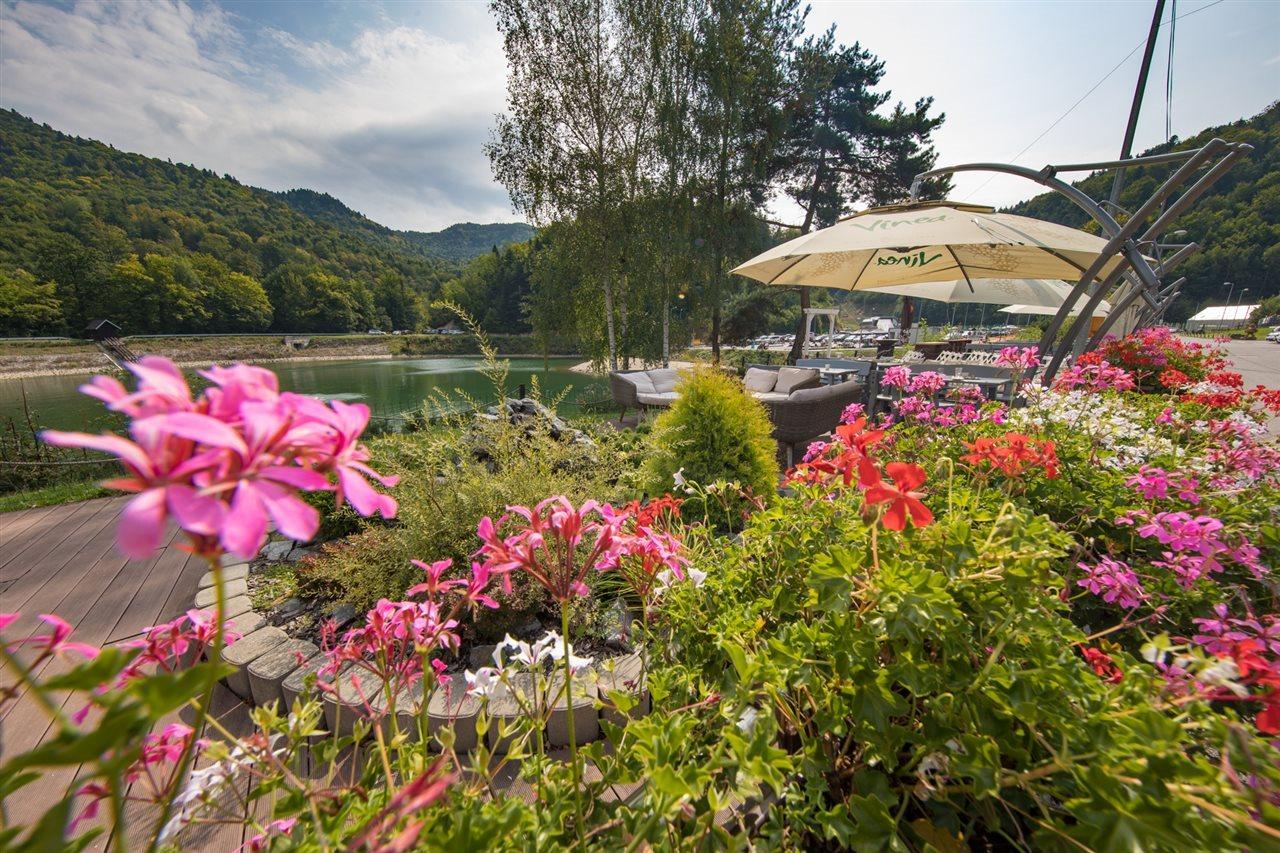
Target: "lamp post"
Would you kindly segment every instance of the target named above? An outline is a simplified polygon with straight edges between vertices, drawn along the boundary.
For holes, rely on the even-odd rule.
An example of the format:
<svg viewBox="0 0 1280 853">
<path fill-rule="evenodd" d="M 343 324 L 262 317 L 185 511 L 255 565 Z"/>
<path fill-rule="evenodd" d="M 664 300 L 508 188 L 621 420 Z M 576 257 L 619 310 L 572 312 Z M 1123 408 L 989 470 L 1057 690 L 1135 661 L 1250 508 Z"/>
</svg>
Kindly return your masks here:
<svg viewBox="0 0 1280 853">
<path fill-rule="evenodd" d="M 1229 289 L 1226 301 L 1226 307 L 1229 308 L 1231 304 L 1232 297 L 1234 290 L 1234 282 L 1223 281 L 1224 285 L 1227 285 Z M 1226 314 L 1224 310 L 1224 321 Z"/>
<path fill-rule="evenodd" d="M 1240 292 L 1238 297 L 1237 308 L 1244 305 L 1244 295 L 1248 293 L 1248 288 L 1243 288 Z M 1233 314 L 1234 317 L 1234 311 Z"/>
</svg>

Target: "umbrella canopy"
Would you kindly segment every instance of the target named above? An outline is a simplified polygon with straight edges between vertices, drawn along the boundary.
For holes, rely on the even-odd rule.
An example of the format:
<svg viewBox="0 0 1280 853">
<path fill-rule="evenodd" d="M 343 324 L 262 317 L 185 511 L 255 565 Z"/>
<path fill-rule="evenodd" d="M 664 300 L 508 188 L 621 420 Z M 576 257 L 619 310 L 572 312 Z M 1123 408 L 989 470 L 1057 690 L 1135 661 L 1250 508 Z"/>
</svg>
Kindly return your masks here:
<svg viewBox="0 0 1280 853">
<path fill-rule="evenodd" d="M 949 280 L 968 281 L 996 278 L 1078 279 L 1105 247 L 1106 240 L 1080 230 L 1032 218 L 994 212 L 991 207 L 936 200 L 874 208 L 849 217 L 832 226 L 799 237 L 764 252 L 732 271 L 772 285 L 829 287 L 847 290 L 873 290 L 884 287 Z M 1101 279 L 1122 261 L 1113 257 L 1099 273 Z"/>
<path fill-rule="evenodd" d="M 1072 285 L 1060 280 L 1042 279 L 989 279 L 957 280 L 877 287 L 875 292 L 953 303 L 980 303 L 1001 305 L 1018 304 L 1048 307 L 1051 315 L 1063 303 L 1072 290 Z M 1104 300 L 1103 305 L 1109 310 L 1109 305 Z"/>
<path fill-rule="evenodd" d="M 1026 304 L 1015 304 L 999 309 L 1000 312 L 1012 314 L 1054 315 L 1057 310 L 1057 306 L 1050 306 Z M 1110 311 L 1111 305 L 1104 300 L 1094 310 L 1093 317 L 1106 317 Z M 1077 304 L 1071 309 L 1070 316 L 1076 316 L 1080 313 L 1081 305 Z"/>
</svg>

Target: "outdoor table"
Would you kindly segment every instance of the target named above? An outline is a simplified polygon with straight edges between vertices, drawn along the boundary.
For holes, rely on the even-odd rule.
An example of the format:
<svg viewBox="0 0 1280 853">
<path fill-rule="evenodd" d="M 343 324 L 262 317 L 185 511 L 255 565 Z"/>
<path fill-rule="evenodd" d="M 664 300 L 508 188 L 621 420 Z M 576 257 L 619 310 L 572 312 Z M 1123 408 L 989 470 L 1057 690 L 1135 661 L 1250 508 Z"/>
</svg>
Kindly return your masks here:
<svg viewBox="0 0 1280 853">
<path fill-rule="evenodd" d="M 828 385 L 837 384 L 844 381 L 850 375 L 857 371 L 853 368 L 848 368 L 826 366 L 818 368 L 818 371 L 823 384 Z"/>
<path fill-rule="evenodd" d="M 1000 387 L 1008 385 L 1012 382 L 1012 378 L 969 377 L 965 376 L 950 376 L 947 384 L 970 385 L 980 387 L 988 399 L 995 399 L 995 394 Z"/>
</svg>

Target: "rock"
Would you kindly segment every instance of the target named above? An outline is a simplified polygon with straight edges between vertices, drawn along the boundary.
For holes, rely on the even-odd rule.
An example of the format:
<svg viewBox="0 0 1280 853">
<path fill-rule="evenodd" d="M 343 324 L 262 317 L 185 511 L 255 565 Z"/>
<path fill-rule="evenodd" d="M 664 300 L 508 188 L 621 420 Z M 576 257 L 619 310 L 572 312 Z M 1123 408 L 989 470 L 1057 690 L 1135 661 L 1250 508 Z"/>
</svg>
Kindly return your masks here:
<svg viewBox="0 0 1280 853">
<path fill-rule="evenodd" d="M 246 699 L 252 698 L 247 669 L 249 664 L 275 649 L 289 639 L 285 633 L 276 627 L 265 626 L 253 632 L 245 635 L 224 650 L 222 657 L 225 662 L 236 667 L 236 671 L 226 678 L 227 686 L 240 697 Z"/>
<path fill-rule="evenodd" d="M 240 596 L 246 596 L 248 592 L 246 577 L 224 583 L 224 596 L 228 599 Z M 217 601 L 217 587 L 211 586 L 198 591 L 195 600 L 195 606 L 199 608 L 212 607 Z"/>
<path fill-rule="evenodd" d="M 289 540 L 277 540 L 268 542 L 266 546 L 262 549 L 261 554 L 265 559 L 271 562 L 277 562 L 283 560 L 287 557 L 294 546 L 293 542 Z"/>
<path fill-rule="evenodd" d="M 445 728 L 451 729 L 453 734 L 453 748 L 459 752 L 469 752 L 477 746 L 476 720 L 483 701 L 467 693 L 463 682 L 456 678 L 448 684 L 438 687 L 434 690 L 428 703 L 428 734 L 435 740 L 437 733 Z"/>
<path fill-rule="evenodd" d="M 294 639 L 285 641 L 274 650 L 254 660 L 248 667 L 248 677 L 253 703 L 259 706 L 266 706 L 276 702 L 283 702 L 282 682 L 305 661 L 315 655 L 318 649 L 314 644 L 303 640 Z"/>
<path fill-rule="evenodd" d="M 495 644 L 473 646 L 470 651 L 469 660 L 470 668 L 474 669 L 480 667 L 493 665 L 493 654 L 497 647 Z"/>
<path fill-rule="evenodd" d="M 348 604 L 343 603 L 336 606 L 329 612 L 326 618 L 334 621 L 340 630 L 348 625 L 356 619 L 358 614 L 355 608 Z"/>
<path fill-rule="evenodd" d="M 336 732 L 340 737 L 353 735 L 356 721 L 368 716 L 366 705 L 372 705 L 383 689 L 383 682 L 379 677 L 362 668 L 352 666 L 340 672 L 334 682 L 336 688 L 332 691 L 324 691 L 323 698 L 325 719 L 330 732 Z"/>
<path fill-rule="evenodd" d="M 284 559 L 288 562 L 297 562 L 309 556 L 314 553 L 314 549 L 305 547 L 294 547 Z"/>
<path fill-rule="evenodd" d="M 300 598 L 292 597 L 283 602 L 276 610 L 276 616 L 282 621 L 286 621 L 301 613 L 304 608 L 304 604 Z"/>
<path fill-rule="evenodd" d="M 225 583 L 246 578 L 248 573 L 249 567 L 248 563 L 241 562 L 232 565 L 226 566 L 221 569 L 222 576 Z M 205 573 L 201 578 L 198 586 L 199 590 L 212 587 L 214 582 L 213 571 Z"/>
<path fill-rule="evenodd" d="M 597 696 L 596 685 L 590 682 L 590 673 L 578 673 L 572 680 L 573 693 L 572 710 L 576 742 L 581 745 L 599 738 L 599 717 L 595 707 Z M 565 746 L 569 744 L 568 727 L 569 705 L 564 686 L 563 672 L 557 671 L 552 675 L 548 689 L 548 701 L 552 709 L 547 726 L 548 743 L 553 746 Z"/>
<path fill-rule="evenodd" d="M 326 656 L 318 653 L 308 659 L 299 667 L 295 669 L 282 680 L 281 687 L 282 697 L 286 707 L 291 707 L 300 694 L 306 689 L 307 677 L 315 674 L 328 660 Z"/>
<path fill-rule="evenodd" d="M 624 656 L 608 660 L 598 665 L 599 675 L 597 686 L 599 695 L 604 704 L 600 715 L 606 720 L 616 725 L 624 725 L 628 719 L 647 715 L 650 710 L 650 696 L 644 681 L 643 662 L 638 654 L 629 654 Z M 623 692 L 629 694 L 636 700 L 636 704 L 625 714 L 614 705 L 608 696 L 609 692 Z"/>
<path fill-rule="evenodd" d="M 530 641 L 539 639 L 547 632 L 541 622 L 535 618 L 530 618 L 522 623 L 514 629 L 513 634 L 518 638 Z"/>
</svg>

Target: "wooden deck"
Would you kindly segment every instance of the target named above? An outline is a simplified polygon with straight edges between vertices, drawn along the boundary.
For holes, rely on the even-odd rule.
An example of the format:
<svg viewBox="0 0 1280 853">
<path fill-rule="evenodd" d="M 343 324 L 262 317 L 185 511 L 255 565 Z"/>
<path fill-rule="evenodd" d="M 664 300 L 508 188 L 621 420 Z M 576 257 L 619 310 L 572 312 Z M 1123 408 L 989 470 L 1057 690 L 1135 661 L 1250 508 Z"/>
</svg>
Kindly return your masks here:
<svg viewBox="0 0 1280 853">
<path fill-rule="evenodd" d="M 22 612 L 22 619 L 5 633 L 9 638 L 27 637 L 39 629 L 38 613 L 57 614 L 75 626 L 74 640 L 102 646 L 140 635 L 149 626 L 175 618 L 190 608 L 207 563 L 179 549 L 175 530 L 150 560 L 128 561 L 114 549 L 116 520 L 127 498 L 105 498 L 67 505 L 0 514 L 0 612 Z M 31 749 L 51 735 L 52 726 L 47 714 L 33 702 L 21 698 L 0 711 L 0 757 Z M 4 803 L 9 821 L 28 824 L 74 785 L 78 769 L 47 773 Z M 225 824 L 195 828 L 182 841 L 186 849 L 233 850 L 245 841 L 243 826 Z M 221 685 L 212 710 L 232 733 L 249 731 L 248 709 Z M 130 809 L 129 835 L 138 835 L 128 846 L 135 847 L 151 829 L 144 809 Z M 108 840 L 100 836 L 92 848 L 105 849 Z"/>
</svg>

